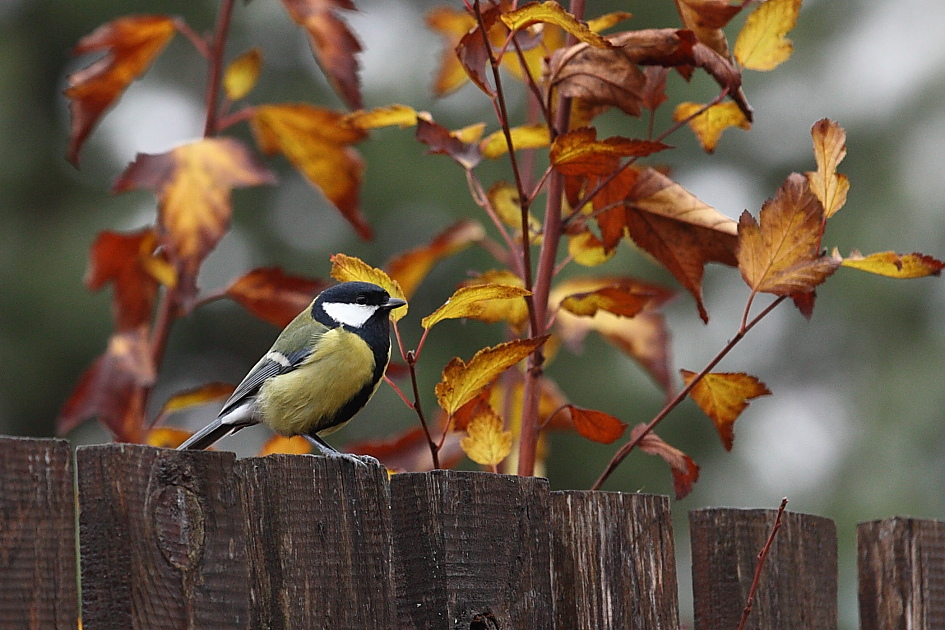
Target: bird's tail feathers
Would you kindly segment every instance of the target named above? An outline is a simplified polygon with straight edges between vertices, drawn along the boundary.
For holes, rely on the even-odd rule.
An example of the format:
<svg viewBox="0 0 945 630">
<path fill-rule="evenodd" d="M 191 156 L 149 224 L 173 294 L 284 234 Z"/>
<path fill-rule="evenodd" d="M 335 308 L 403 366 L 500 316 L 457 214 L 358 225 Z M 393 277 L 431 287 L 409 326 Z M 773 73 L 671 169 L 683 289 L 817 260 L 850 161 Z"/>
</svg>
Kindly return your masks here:
<svg viewBox="0 0 945 630">
<path fill-rule="evenodd" d="M 178 450 L 203 450 L 234 431 L 235 427 L 229 424 L 225 424 L 218 418 L 209 424 L 195 433 L 178 447 Z"/>
</svg>

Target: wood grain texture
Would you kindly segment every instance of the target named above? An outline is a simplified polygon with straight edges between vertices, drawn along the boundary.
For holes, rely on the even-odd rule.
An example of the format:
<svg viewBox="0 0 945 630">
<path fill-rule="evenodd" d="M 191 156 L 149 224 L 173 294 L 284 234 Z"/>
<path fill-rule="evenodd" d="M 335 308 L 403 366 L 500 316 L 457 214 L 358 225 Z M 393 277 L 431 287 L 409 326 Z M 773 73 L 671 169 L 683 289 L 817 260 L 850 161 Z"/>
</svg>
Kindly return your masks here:
<svg viewBox="0 0 945 630">
<path fill-rule="evenodd" d="M 760 582 L 746 628 L 770 630 L 835 630 L 837 625 L 837 546 L 835 525 L 831 520 L 813 515 L 785 512 L 779 530 L 763 566 Z M 712 508 L 689 511 L 695 622 L 696 630 L 713 630 L 737 627 L 744 609 L 757 564 L 757 556 L 764 546 L 776 517 L 777 510 L 750 510 Z"/>
<path fill-rule="evenodd" d="M 859 524 L 857 529 L 858 551 L 860 626 L 863 630 L 887 630 L 905 628 L 916 630 L 929 630 L 945 628 L 945 522 L 905 518 L 892 518 Z"/>
<path fill-rule="evenodd" d="M 405 473 L 392 476 L 391 482 L 393 535 L 399 630 L 547 630 L 554 627 L 551 613 L 549 495 L 547 480 L 480 473 L 441 470 L 430 473 Z"/>
<path fill-rule="evenodd" d="M 156 628 L 247 628 L 249 616 L 249 573 L 245 548 L 245 520 L 232 474 L 235 457 L 232 453 L 193 451 L 183 452 L 129 444 L 80 447 L 77 451 L 83 618 L 84 630 Z"/>
<path fill-rule="evenodd" d="M 76 628 L 78 615 L 75 532 L 75 507 L 71 448 L 65 440 L 13 438 L 0 438 L 0 586 L 0 628 L 32 628 L 57 629 Z"/>
<path fill-rule="evenodd" d="M 391 521 L 386 470 L 379 465 L 359 466 L 347 460 L 314 456 L 276 455 L 244 460 L 237 463 L 242 499 L 247 509 L 250 541 L 245 550 L 252 573 L 253 612 L 250 628 L 280 628 L 350 630 L 389 630 L 394 627 L 394 593 L 391 560 Z"/>
<path fill-rule="evenodd" d="M 678 596 L 671 515 L 668 497 L 655 495 L 570 491 L 551 493 L 551 524 L 553 528 L 552 579 L 556 628 L 572 630 L 653 630 L 678 628 Z"/>
</svg>

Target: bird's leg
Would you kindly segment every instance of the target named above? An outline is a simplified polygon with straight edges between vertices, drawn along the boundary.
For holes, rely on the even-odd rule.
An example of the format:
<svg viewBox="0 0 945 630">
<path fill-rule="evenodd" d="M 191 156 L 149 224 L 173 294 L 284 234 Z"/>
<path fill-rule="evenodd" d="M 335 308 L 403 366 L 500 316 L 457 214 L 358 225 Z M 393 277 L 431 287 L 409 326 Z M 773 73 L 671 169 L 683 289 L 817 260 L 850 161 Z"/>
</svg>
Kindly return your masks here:
<svg viewBox="0 0 945 630">
<path fill-rule="evenodd" d="M 373 465 L 380 465 L 377 459 L 366 455 L 358 455 L 340 452 L 329 445 L 317 435 L 303 434 L 304 438 L 320 452 L 323 456 L 328 457 L 339 458 L 348 460 L 360 466 Z"/>
</svg>

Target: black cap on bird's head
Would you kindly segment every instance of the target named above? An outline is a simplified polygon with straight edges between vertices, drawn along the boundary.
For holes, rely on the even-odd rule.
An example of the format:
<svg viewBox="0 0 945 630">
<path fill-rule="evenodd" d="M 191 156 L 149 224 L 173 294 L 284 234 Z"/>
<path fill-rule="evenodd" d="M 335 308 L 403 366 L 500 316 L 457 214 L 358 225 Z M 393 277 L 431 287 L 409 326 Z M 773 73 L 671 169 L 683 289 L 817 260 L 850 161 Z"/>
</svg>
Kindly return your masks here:
<svg viewBox="0 0 945 630">
<path fill-rule="evenodd" d="M 341 283 L 328 288 L 321 292 L 314 301 L 312 307 L 312 317 L 321 323 L 330 327 L 341 325 L 351 329 L 359 329 L 369 321 L 378 319 L 386 323 L 390 310 L 406 305 L 405 300 L 390 297 L 389 293 L 382 287 L 372 283 L 355 281 Z"/>
</svg>

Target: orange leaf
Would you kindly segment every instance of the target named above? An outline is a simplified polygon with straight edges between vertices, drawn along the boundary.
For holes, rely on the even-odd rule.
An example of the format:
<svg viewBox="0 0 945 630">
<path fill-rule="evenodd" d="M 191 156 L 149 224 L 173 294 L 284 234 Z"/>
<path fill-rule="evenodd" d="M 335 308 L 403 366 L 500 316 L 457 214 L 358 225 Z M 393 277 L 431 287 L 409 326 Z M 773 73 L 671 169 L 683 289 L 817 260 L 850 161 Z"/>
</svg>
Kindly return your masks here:
<svg viewBox="0 0 945 630">
<path fill-rule="evenodd" d="M 660 142 L 645 140 L 635 140 L 619 137 L 613 137 L 598 141 L 596 137 L 596 130 L 587 126 L 568 132 L 557 137 L 551 146 L 549 158 L 555 169 L 566 175 L 589 175 L 610 176 L 618 166 L 622 157 L 644 157 L 671 147 Z"/>
<path fill-rule="evenodd" d="M 132 234 L 121 234 L 113 232 L 101 232 L 91 247 L 89 266 L 85 279 L 86 286 L 95 292 L 109 282 L 113 285 L 112 310 L 118 330 L 129 330 L 151 321 L 159 283 L 163 279 L 173 284 L 176 276 L 164 257 L 156 252 L 158 248 L 157 237 L 152 227 Z"/>
<path fill-rule="evenodd" d="M 737 224 L 687 191 L 680 185 L 653 169 L 647 168 L 640 172 L 627 196 L 626 223 L 628 233 L 634 242 L 652 255 L 673 274 L 694 297 L 702 320 L 708 322 L 708 315 L 703 304 L 701 283 L 705 266 L 709 261 L 736 266 Z"/>
<path fill-rule="evenodd" d="M 146 391 L 155 381 L 156 371 L 152 361 L 146 328 L 142 326 L 136 329 L 114 333 L 105 352 L 83 373 L 78 384 L 64 405 L 57 420 L 57 432 L 61 435 L 67 433 L 89 418 L 96 417 L 121 441 L 140 442 L 144 437 L 143 432 L 144 418 L 140 416 Z"/>
<path fill-rule="evenodd" d="M 227 98 L 231 101 L 237 101 L 248 95 L 255 86 L 259 77 L 262 64 L 262 53 L 260 48 L 254 47 L 236 58 L 228 65 L 223 78 L 223 85 Z"/>
<path fill-rule="evenodd" d="M 380 286 L 386 290 L 390 296 L 406 300 L 406 296 L 397 281 L 392 279 L 384 271 L 370 266 L 359 259 L 339 253 L 331 256 L 332 268 L 330 273 L 331 277 L 340 282 L 355 281 L 369 282 Z M 409 307 L 406 305 L 391 312 L 391 319 L 397 321 L 406 315 Z"/>
<path fill-rule="evenodd" d="M 699 468 L 691 458 L 682 451 L 668 444 L 651 431 L 642 438 L 638 445 L 643 452 L 661 457 L 670 465 L 676 499 L 680 500 L 691 492 L 693 484 L 699 479 Z M 634 441 L 647 426 L 644 424 L 638 424 L 631 431 L 630 439 Z"/>
<path fill-rule="evenodd" d="M 568 252 L 575 262 L 581 265 L 591 267 L 599 265 L 613 257 L 615 250 L 613 249 L 608 250 L 602 241 L 595 236 L 592 232 L 588 230 L 569 237 L 568 242 Z"/>
<path fill-rule="evenodd" d="M 772 394 L 766 385 L 755 377 L 744 373 L 709 373 L 694 386 L 689 395 L 709 417 L 713 422 L 726 450 L 731 450 L 733 443 L 733 424 L 753 398 Z M 687 386 L 697 374 L 686 370 L 680 370 Z"/>
<path fill-rule="evenodd" d="M 359 207 L 359 187 L 362 179 L 363 163 L 357 152 L 350 145 L 366 138 L 366 132 L 345 122 L 341 113 L 304 104 L 281 104 L 255 107 L 251 124 L 259 148 L 267 154 L 281 152 L 309 182 L 322 192 L 364 239 L 371 239 L 371 229 Z"/>
<path fill-rule="evenodd" d="M 466 428 L 466 435 L 460 440 L 461 447 L 470 459 L 483 466 L 495 467 L 505 459 L 511 451 L 512 443 L 512 432 L 504 430 L 502 420 L 490 407 L 485 406 L 482 413 L 475 416 L 468 424 Z"/>
<path fill-rule="evenodd" d="M 919 253 L 905 254 L 898 254 L 894 252 L 881 252 L 864 256 L 859 252 L 855 250 L 847 257 L 842 260 L 842 266 L 892 278 L 907 279 L 929 276 L 938 276 L 945 267 L 945 263 L 930 256 Z M 833 258 L 839 258 L 839 253 L 834 249 Z"/>
<path fill-rule="evenodd" d="M 421 320 L 421 326 L 426 329 L 446 319 L 469 318 L 476 319 L 486 308 L 483 303 L 494 300 L 518 299 L 531 294 L 523 288 L 514 286 L 497 284 L 485 284 L 461 287 L 440 307 L 430 315 Z"/>
<path fill-rule="evenodd" d="M 846 155 L 846 132 L 836 123 L 826 118 L 816 122 L 811 131 L 813 139 L 815 159 L 817 164 L 817 172 L 806 172 L 810 188 L 824 206 L 826 218 L 831 217 L 845 204 L 850 185 L 847 177 L 836 172 L 836 168 Z"/>
<path fill-rule="evenodd" d="M 274 435 L 266 442 L 257 454 L 260 457 L 275 454 L 284 454 L 305 455 L 312 453 L 312 446 L 301 436 L 296 436 L 288 437 L 280 435 Z"/>
<path fill-rule="evenodd" d="M 589 292 L 578 293 L 567 296 L 561 302 L 560 307 L 579 316 L 593 317 L 600 309 L 622 317 L 633 317 L 650 303 L 653 293 L 637 289 L 614 286 L 612 287 L 605 287 Z"/>
<path fill-rule="evenodd" d="M 837 258 L 822 256 L 818 253 L 824 226 L 823 206 L 811 192 L 804 177 L 795 173 L 788 177 L 778 190 L 774 198 L 765 202 L 760 214 L 760 226 L 747 211 L 743 213 L 738 225 L 739 239 L 738 262 L 742 276 L 753 292 L 763 292 L 781 295 L 810 292 L 836 270 L 841 261 Z"/>
<path fill-rule="evenodd" d="M 725 57 L 729 56 L 728 44 L 722 28 L 742 9 L 744 5 L 731 5 L 728 0 L 676 0 L 676 5 L 685 27 L 693 31 L 700 41 Z"/>
<path fill-rule="evenodd" d="M 281 328 L 286 326 L 297 315 L 308 306 L 317 294 L 327 286 L 326 282 L 289 275 L 277 267 L 254 269 L 235 281 L 226 289 L 225 294 L 259 318 Z"/>
<path fill-rule="evenodd" d="M 166 427 L 148 430 L 144 443 L 150 446 L 161 448 L 176 448 L 190 437 L 191 433 L 187 431 L 179 429 Z"/>
<path fill-rule="evenodd" d="M 506 321 L 513 330 L 521 333 L 528 318 L 528 309 L 525 300 L 515 300 L 501 299 L 482 302 L 479 306 L 480 310 L 476 317 L 477 320 L 489 323 Z M 490 270 L 471 280 L 464 282 L 461 286 L 470 287 L 494 284 L 511 286 L 519 288 L 525 287 L 522 280 L 510 271 Z"/>
<path fill-rule="evenodd" d="M 572 347 L 578 347 L 588 332 L 595 331 L 620 350 L 638 362 L 665 391 L 669 392 L 672 388 L 669 370 L 669 334 L 664 318 L 658 309 L 673 296 L 674 292 L 657 285 L 629 278 L 607 277 L 587 277 L 583 278 L 572 278 L 560 283 L 553 290 L 548 302 L 556 308 L 565 297 L 574 293 L 591 291 L 610 286 L 619 286 L 626 290 L 653 293 L 649 303 L 644 310 L 632 318 L 620 317 L 604 311 L 599 311 L 592 317 L 580 317 L 563 310 L 558 310 L 555 321 L 557 334 Z"/>
<path fill-rule="evenodd" d="M 570 414 L 577 432 L 584 437 L 593 441 L 606 444 L 612 443 L 623 435 L 627 425 L 615 417 L 603 412 L 578 407 L 569 403 L 566 407 Z"/>
<path fill-rule="evenodd" d="M 763 71 L 772 70 L 790 57 L 793 51 L 793 43 L 785 36 L 796 24 L 801 5 L 801 0 L 767 0 L 761 4 L 747 19 L 737 38 L 734 48 L 734 56 L 744 68 Z"/>
<path fill-rule="evenodd" d="M 109 106 L 113 104 L 130 84 L 144 73 L 174 35 L 175 27 L 173 18 L 157 15 L 139 15 L 120 18 L 101 26 L 89 35 L 81 39 L 73 51 L 75 55 L 98 51 L 107 51 L 104 57 L 69 76 L 69 86 L 64 93 L 69 100 L 72 119 L 68 157 L 73 164 L 78 164 L 78 153 L 93 128 Z"/>
<path fill-rule="evenodd" d="M 461 407 L 487 388 L 505 371 L 523 360 L 547 340 L 547 335 L 537 338 L 511 341 L 481 350 L 475 354 L 468 364 L 458 358 L 452 359 L 444 369 L 441 382 L 436 385 L 435 392 L 440 406 L 448 413 L 453 414 Z"/>
<path fill-rule="evenodd" d="M 517 9 L 500 15 L 502 22 L 512 31 L 520 30 L 536 23 L 543 23 L 554 24 L 572 35 L 578 40 L 599 48 L 608 48 L 612 46 L 607 40 L 588 28 L 588 26 L 563 9 L 557 2 L 549 1 L 545 2 L 531 2 Z"/>
<path fill-rule="evenodd" d="M 291 18 L 307 32 L 311 48 L 321 68 L 333 88 L 352 110 L 363 108 L 358 73 L 359 65 L 356 56 L 362 49 L 357 39 L 346 24 L 337 15 L 337 10 L 356 10 L 352 0 L 282 0 Z"/>
<path fill-rule="evenodd" d="M 184 299 L 194 296 L 197 275 L 202 261 L 216 245 L 228 229 L 232 213 L 230 192 L 234 188 L 274 183 L 274 177 L 240 141 L 230 138 L 205 138 L 178 147 L 162 154 L 139 154 L 114 184 L 114 191 L 121 192 L 136 189 L 151 189 L 159 199 L 159 222 L 163 232 L 163 241 L 170 259 L 181 274 L 181 280 L 185 285 Z"/>
<path fill-rule="evenodd" d="M 705 106 L 697 103 L 685 102 L 678 105 L 675 110 L 673 117 L 675 121 L 683 121 L 694 115 L 688 124 L 696 136 L 703 149 L 709 153 L 713 152 L 724 130 L 731 127 L 737 127 L 747 130 L 751 129 L 751 124 L 740 107 L 735 102 L 726 102 L 713 105 L 696 115 Z"/>
<path fill-rule="evenodd" d="M 387 268 L 389 276 L 398 282 L 407 298 L 413 295 L 419 285 L 436 263 L 463 250 L 472 244 L 481 241 L 485 236 L 485 230 L 478 222 L 466 219 L 462 219 L 449 226 L 427 244 L 400 254 L 388 263 Z"/>
</svg>

